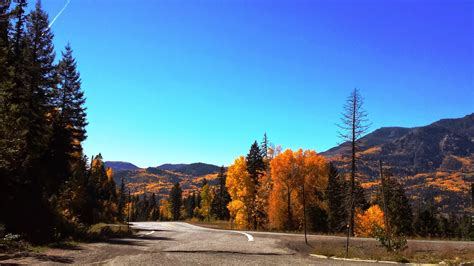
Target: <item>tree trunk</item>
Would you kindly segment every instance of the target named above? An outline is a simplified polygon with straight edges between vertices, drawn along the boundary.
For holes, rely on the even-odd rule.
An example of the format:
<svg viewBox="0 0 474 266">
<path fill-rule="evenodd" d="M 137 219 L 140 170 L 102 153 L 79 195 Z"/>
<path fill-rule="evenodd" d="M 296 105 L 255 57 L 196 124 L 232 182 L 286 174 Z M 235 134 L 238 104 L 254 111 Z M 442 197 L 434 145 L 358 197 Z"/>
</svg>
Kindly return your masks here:
<svg viewBox="0 0 474 266">
<path fill-rule="evenodd" d="M 305 189 L 304 180 L 303 183 L 302 187 L 303 199 L 303 224 L 304 228 L 305 244 L 308 244 L 307 237 L 306 217 L 306 204 L 305 193 Z"/>
</svg>

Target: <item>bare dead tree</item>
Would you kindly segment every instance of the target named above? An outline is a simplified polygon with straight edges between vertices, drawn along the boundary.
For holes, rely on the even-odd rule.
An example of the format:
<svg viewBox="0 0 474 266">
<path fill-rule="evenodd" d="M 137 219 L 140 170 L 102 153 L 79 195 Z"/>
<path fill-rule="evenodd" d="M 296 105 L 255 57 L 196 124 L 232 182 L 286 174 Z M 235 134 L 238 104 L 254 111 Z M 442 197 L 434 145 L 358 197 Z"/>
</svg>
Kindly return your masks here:
<svg viewBox="0 0 474 266">
<path fill-rule="evenodd" d="M 346 252 L 346 258 L 348 255 L 350 235 L 353 235 L 354 225 L 355 201 L 354 196 L 356 172 L 356 154 L 358 150 L 360 138 L 366 133 L 370 126 L 367 118 L 367 114 L 363 108 L 364 101 L 358 89 L 354 88 L 347 100 L 343 108 L 341 122 L 338 126 L 341 130 L 338 134 L 344 143 L 349 142 L 351 146 L 351 174 L 350 179 L 349 202 L 349 211 L 347 227 Z"/>
</svg>

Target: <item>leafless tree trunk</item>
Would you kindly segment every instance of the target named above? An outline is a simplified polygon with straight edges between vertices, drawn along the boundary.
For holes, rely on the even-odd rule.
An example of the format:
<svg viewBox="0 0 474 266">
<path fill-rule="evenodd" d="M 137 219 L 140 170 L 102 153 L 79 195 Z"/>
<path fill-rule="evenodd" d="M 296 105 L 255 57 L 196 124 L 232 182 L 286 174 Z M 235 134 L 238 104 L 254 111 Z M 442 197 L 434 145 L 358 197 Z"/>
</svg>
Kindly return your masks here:
<svg viewBox="0 0 474 266">
<path fill-rule="evenodd" d="M 347 224 L 346 254 L 346 258 L 348 256 L 349 244 L 349 238 L 353 235 L 354 227 L 355 200 L 354 198 L 356 171 L 356 155 L 358 148 L 359 139 L 366 133 L 370 126 L 368 123 L 367 114 L 363 109 L 363 99 L 358 89 L 356 87 L 347 99 L 341 119 L 341 125 L 338 125 L 342 132 L 339 132 L 339 137 L 345 142 L 349 142 L 351 146 L 351 170 L 348 209 L 349 207 L 349 220 Z"/>
</svg>

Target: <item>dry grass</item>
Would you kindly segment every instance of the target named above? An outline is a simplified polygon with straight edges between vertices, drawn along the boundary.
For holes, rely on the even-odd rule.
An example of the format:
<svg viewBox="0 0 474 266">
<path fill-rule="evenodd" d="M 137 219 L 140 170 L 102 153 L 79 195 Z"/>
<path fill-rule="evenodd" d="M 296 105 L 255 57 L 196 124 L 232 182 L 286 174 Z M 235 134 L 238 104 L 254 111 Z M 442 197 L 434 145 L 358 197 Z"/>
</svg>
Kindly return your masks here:
<svg viewBox="0 0 474 266">
<path fill-rule="evenodd" d="M 449 263 L 474 262 L 474 245 L 469 243 L 452 241 L 448 242 L 423 242 L 414 240 L 408 242 L 408 248 L 400 253 L 391 253 L 386 251 L 377 241 L 365 240 L 355 238 L 350 241 L 349 257 L 354 258 L 395 261 L 400 262 L 431 263 L 438 263 L 442 261 Z M 345 244 L 344 240 L 336 240 L 329 240 L 314 242 L 310 243 L 313 245 L 316 254 L 328 256 L 345 257 Z"/>
<path fill-rule="evenodd" d="M 403 262 L 426 263 L 438 263 L 442 261 L 457 264 L 464 262 L 474 262 L 474 242 L 452 241 L 435 241 L 413 240 L 408 240 L 408 245 L 407 249 L 399 253 L 392 253 L 388 252 L 374 239 L 351 238 L 350 242 L 349 257 L 354 258 Z M 345 257 L 345 237 L 331 238 L 318 235 L 313 235 L 309 237 L 312 249 L 307 252 L 327 256 Z M 216 229 L 235 229 L 230 227 L 229 221 L 203 221 L 193 220 L 188 222 L 195 225 Z M 304 243 L 297 236 L 293 237 L 283 237 L 289 242 L 291 246 L 297 246 L 299 250 L 304 250 Z"/>
</svg>

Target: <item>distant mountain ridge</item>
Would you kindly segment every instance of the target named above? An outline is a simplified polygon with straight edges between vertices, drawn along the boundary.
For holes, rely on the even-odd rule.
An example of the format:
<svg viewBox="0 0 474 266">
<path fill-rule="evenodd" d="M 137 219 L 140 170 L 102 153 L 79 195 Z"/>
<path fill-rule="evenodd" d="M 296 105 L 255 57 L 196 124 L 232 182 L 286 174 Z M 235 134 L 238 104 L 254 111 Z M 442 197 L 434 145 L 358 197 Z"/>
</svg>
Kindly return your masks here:
<svg viewBox="0 0 474 266">
<path fill-rule="evenodd" d="M 105 167 L 109 168 L 109 167 L 113 169 L 114 172 L 130 170 L 134 170 L 139 169 L 139 167 L 133 164 L 128 162 L 118 161 L 106 161 L 105 163 Z"/>
<path fill-rule="evenodd" d="M 105 162 L 106 167 L 112 167 L 114 174 L 114 179 L 117 185 L 120 185 L 123 180 L 130 191 L 135 194 L 154 193 L 160 196 L 164 196 L 168 194 L 170 189 L 175 183 L 179 182 L 185 192 L 195 190 L 202 185 L 203 180 L 206 179 L 209 183 L 214 184 L 217 182 L 217 174 L 220 170 L 220 167 L 215 165 L 202 163 L 180 164 L 164 164 L 157 167 L 140 168 L 130 163 L 124 162 Z"/>
<path fill-rule="evenodd" d="M 379 176 L 378 161 L 382 160 L 384 169 L 388 169 L 404 183 L 407 189 L 414 199 L 432 199 L 444 209 L 455 208 L 459 209 L 466 208 L 470 205 L 469 193 L 470 183 L 474 181 L 474 113 L 461 118 L 449 119 L 443 119 L 425 126 L 411 128 L 393 127 L 383 127 L 361 138 L 358 168 L 361 174 L 360 179 L 367 188 L 376 189 Z M 344 143 L 322 153 L 344 172 L 349 170 L 350 143 Z"/>
</svg>

